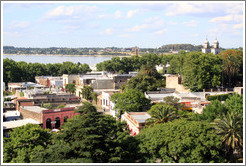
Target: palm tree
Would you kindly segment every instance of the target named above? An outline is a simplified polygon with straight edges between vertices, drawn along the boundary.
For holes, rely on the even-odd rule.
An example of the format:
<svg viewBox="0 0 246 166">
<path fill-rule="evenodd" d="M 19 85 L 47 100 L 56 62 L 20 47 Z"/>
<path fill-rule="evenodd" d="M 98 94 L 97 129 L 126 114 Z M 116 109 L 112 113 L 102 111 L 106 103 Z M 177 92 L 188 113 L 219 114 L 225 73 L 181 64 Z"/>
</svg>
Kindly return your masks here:
<svg viewBox="0 0 246 166">
<path fill-rule="evenodd" d="M 96 107 L 91 104 L 92 103 L 87 102 L 83 102 L 82 101 L 83 105 L 79 107 L 74 111 L 81 114 L 85 114 L 93 112 L 97 112 L 97 111 Z"/>
<path fill-rule="evenodd" d="M 177 109 L 176 109 L 172 106 L 165 104 L 157 104 L 153 106 L 152 106 L 150 110 L 148 112 L 150 113 L 151 117 L 150 119 L 147 119 L 147 126 L 151 126 L 155 124 L 164 123 L 172 120 L 178 118 L 177 113 Z"/>
<path fill-rule="evenodd" d="M 235 112 L 229 112 L 225 115 L 224 115 L 222 119 L 215 119 L 213 123 L 212 123 L 216 131 L 216 133 L 222 136 L 222 141 L 224 144 L 226 148 L 227 159 L 228 157 L 229 161 L 234 162 L 236 157 L 242 149 L 243 143 L 243 123 L 242 114 Z"/>
</svg>

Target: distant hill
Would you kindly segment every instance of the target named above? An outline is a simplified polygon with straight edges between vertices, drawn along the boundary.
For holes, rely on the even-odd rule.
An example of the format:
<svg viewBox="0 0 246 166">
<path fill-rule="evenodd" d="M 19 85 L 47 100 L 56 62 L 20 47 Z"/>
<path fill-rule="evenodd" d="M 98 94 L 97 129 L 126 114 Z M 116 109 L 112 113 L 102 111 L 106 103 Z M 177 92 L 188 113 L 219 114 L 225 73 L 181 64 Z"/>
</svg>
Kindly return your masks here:
<svg viewBox="0 0 246 166">
<path fill-rule="evenodd" d="M 160 48 L 166 51 L 175 50 L 179 51 L 177 50 L 184 50 L 197 51 L 201 51 L 201 50 L 203 46 L 201 45 L 195 45 L 197 46 L 190 44 L 170 44 L 166 45 L 160 46 L 162 47 Z"/>
</svg>

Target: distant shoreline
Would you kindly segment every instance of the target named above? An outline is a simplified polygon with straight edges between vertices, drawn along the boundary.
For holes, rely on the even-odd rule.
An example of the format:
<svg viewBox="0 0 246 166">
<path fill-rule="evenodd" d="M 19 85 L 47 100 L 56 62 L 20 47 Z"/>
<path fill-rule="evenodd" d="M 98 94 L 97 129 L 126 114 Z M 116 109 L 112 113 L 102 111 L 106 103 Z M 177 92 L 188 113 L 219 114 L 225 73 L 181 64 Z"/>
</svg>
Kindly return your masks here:
<svg viewBox="0 0 246 166">
<path fill-rule="evenodd" d="M 3 56 L 15 55 L 16 56 L 20 55 L 21 56 L 63 56 L 74 57 L 72 56 L 77 57 L 85 57 L 83 56 L 88 57 L 131 57 L 131 55 L 71 55 L 55 54 L 3 54 Z"/>
</svg>

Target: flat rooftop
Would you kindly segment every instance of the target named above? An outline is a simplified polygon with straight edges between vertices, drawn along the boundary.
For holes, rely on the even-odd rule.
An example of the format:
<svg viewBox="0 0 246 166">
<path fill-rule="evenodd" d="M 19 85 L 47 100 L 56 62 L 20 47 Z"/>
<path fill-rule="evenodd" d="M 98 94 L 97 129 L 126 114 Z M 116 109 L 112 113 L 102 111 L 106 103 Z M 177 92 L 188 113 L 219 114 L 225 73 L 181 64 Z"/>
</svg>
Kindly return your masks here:
<svg viewBox="0 0 246 166">
<path fill-rule="evenodd" d="M 146 112 L 128 112 L 129 115 L 134 119 L 140 123 L 143 123 L 148 119 L 152 117 Z"/>
<path fill-rule="evenodd" d="M 34 124 L 41 124 L 33 119 L 24 119 L 22 120 L 17 120 L 15 121 L 3 122 L 2 126 L 3 124 L 3 129 L 12 129 L 14 128 L 23 126 L 29 123 Z"/>
<path fill-rule="evenodd" d="M 41 110 L 48 110 L 45 108 L 43 108 L 39 106 L 21 106 L 23 109 L 28 110 L 33 112 L 40 113 L 43 111 Z"/>
</svg>

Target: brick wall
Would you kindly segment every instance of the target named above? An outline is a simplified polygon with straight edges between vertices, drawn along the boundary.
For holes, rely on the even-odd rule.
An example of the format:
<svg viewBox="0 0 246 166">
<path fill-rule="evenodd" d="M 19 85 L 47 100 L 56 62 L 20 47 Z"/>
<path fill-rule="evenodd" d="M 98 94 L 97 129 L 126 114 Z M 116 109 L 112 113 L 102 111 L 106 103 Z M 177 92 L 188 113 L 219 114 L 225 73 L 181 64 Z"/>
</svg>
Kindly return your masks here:
<svg viewBox="0 0 246 166">
<path fill-rule="evenodd" d="M 30 118 L 35 120 L 41 123 L 43 123 L 42 114 L 43 113 L 39 113 L 24 109 L 25 108 L 20 108 L 20 112 L 22 117 L 24 118 L 22 119 L 26 119 Z"/>
</svg>

